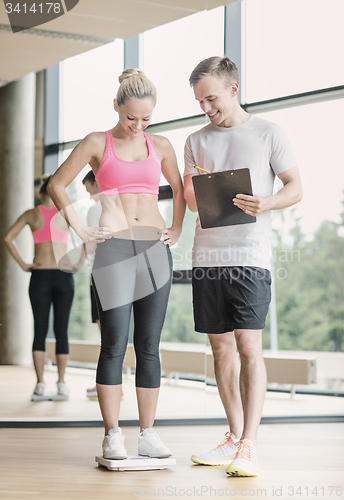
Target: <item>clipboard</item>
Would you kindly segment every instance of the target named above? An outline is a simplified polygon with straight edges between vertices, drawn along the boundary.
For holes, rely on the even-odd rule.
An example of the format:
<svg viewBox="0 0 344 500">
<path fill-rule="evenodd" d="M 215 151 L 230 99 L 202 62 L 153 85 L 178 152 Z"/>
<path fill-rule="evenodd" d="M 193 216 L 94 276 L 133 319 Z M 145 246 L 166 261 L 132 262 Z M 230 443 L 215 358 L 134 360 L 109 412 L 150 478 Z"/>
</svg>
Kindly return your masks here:
<svg viewBox="0 0 344 500">
<path fill-rule="evenodd" d="M 253 195 L 249 168 L 242 169 L 221 171 L 192 177 L 200 221 L 202 229 L 252 223 L 256 222 L 256 217 L 247 214 L 233 204 L 233 199 L 238 194 L 242 194 Z"/>
</svg>

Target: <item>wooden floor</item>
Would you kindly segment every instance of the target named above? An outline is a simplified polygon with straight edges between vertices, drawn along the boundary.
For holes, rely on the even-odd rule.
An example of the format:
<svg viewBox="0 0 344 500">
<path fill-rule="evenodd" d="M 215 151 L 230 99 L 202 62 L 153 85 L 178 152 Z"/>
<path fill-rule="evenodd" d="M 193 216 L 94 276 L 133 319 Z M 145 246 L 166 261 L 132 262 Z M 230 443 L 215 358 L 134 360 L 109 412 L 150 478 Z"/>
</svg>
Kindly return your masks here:
<svg viewBox="0 0 344 500">
<path fill-rule="evenodd" d="M 257 478 L 231 478 L 226 475 L 224 467 L 209 467 L 193 465 L 188 457 L 193 453 L 210 449 L 220 442 L 227 429 L 223 426 L 192 426 L 158 427 L 158 432 L 163 440 L 172 450 L 178 464 L 167 470 L 147 471 L 113 472 L 97 467 L 93 457 L 101 451 L 102 428 L 7 429 L 0 429 L 1 454 L 0 459 L 0 499 L 5 500 L 26 500 L 31 499 L 54 500 L 112 500 L 182 498 L 209 499 L 243 497 L 273 499 L 344 499 L 344 423 L 329 424 L 314 423 L 310 424 L 280 424 L 262 425 L 260 429 L 258 453 L 261 471 Z M 128 453 L 136 454 L 138 429 L 133 427 L 123 428 Z"/>
<path fill-rule="evenodd" d="M 222 440 L 227 427 L 219 425 L 159 426 L 157 432 L 171 449 L 178 463 L 168 470 L 117 472 L 98 467 L 94 459 L 96 454 L 101 454 L 103 427 L 41 428 L 7 428 L 6 422 L 71 421 L 101 420 L 98 403 L 85 398 L 86 388 L 94 384 L 94 372 L 89 370 L 68 369 L 67 379 L 71 392 L 69 401 L 32 403 L 30 398 L 35 382 L 33 367 L 0 366 L 0 420 L 5 426 L 0 429 L 0 500 L 7 500 L 111 500 L 183 498 L 208 499 L 243 497 L 274 499 L 344 499 L 344 423 L 317 423 L 265 424 L 260 427 L 258 453 L 261 471 L 257 478 L 231 478 L 226 475 L 224 467 L 208 467 L 193 465 L 189 458 L 191 454 L 214 448 Z M 216 388 L 205 389 L 204 385 L 181 381 L 177 384 L 169 384 L 164 381 L 161 389 L 157 417 L 162 419 L 170 417 L 225 417 Z M 263 416 L 294 415 L 344 415 L 344 398 L 314 396 L 267 393 Z M 134 379 L 124 377 L 124 400 L 121 406 L 121 419 L 137 419 Z M 138 428 L 131 426 L 123 428 L 128 454 L 136 454 Z M 56 367 L 46 370 L 47 391 L 56 391 Z"/>
</svg>

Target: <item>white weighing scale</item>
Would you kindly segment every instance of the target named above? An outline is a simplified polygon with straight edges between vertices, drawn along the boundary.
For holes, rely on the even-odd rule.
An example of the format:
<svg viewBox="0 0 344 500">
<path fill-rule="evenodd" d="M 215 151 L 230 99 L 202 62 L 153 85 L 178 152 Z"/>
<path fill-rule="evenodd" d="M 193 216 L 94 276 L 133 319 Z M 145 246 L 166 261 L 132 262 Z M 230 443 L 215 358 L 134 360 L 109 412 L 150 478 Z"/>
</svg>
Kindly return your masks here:
<svg viewBox="0 0 344 500">
<path fill-rule="evenodd" d="M 31 398 L 31 401 L 36 401 L 34 402 L 41 401 L 64 401 L 68 400 L 69 396 L 61 395 L 60 395 L 56 393 L 47 393 L 45 394 L 40 396 L 40 395 L 33 394 Z"/>
<path fill-rule="evenodd" d="M 146 456 L 134 455 L 129 455 L 126 459 L 118 460 L 110 459 L 106 459 L 96 455 L 95 460 L 97 462 L 99 467 L 101 466 L 106 468 L 111 471 L 125 471 L 165 469 L 172 465 L 176 465 L 176 459 L 172 458 L 151 458 Z"/>
</svg>

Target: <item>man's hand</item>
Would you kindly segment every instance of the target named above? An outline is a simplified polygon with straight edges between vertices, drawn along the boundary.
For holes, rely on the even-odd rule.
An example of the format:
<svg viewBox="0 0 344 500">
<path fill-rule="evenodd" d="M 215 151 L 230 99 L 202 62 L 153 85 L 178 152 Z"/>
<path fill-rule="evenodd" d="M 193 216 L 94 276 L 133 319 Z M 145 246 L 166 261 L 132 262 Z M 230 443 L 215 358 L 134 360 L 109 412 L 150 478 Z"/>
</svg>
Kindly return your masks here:
<svg viewBox="0 0 344 500">
<path fill-rule="evenodd" d="M 243 194 L 238 194 L 233 200 L 234 205 L 238 207 L 246 213 L 253 216 L 259 216 L 263 211 L 282 209 L 289 207 L 300 201 L 302 197 L 302 189 L 299 171 L 297 166 L 278 175 L 278 178 L 283 182 L 283 186 L 276 194 L 266 197 L 245 195 Z"/>
<path fill-rule="evenodd" d="M 258 196 L 254 196 L 241 194 L 238 194 L 233 200 L 234 205 L 241 209 L 247 214 L 253 216 L 258 216 L 263 212 L 268 209 L 267 198 Z"/>
</svg>

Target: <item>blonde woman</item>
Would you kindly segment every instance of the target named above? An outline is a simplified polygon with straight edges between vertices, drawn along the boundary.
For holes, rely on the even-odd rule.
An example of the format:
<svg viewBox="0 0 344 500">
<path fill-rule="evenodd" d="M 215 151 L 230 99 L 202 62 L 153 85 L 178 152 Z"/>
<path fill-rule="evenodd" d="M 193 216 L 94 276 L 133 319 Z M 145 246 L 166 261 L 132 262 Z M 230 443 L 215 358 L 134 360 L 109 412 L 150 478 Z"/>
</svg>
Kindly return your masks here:
<svg viewBox="0 0 344 500">
<path fill-rule="evenodd" d="M 85 243 L 97 243 L 92 275 L 101 324 L 101 349 L 97 370 L 97 392 L 105 429 L 103 444 L 103 457 L 111 459 L 123 459 L 127 457 L 123 436 L 118 424 L 121 395 L 122 366 L 128 339 L 130 314 L 133 308 L 134 320 L 134 344 L 136 355 L 136 388 L 140 425 L 138 449 L 139 454 L 151 457 L 167 457 L 171 455 L 170 450 L 163 444 L 153 428 L 160 384 L 159 342 L 166 311 L 172 276 L 172 261 L 169 247 L 175 244 L 180 236 L 185 209 L 182 183 L 173 148 L 165 137 L 146 134 L 143 130 L 149 125 L 156 102 L 156 88 L 141 70 L 127 69 L 119 78 L 120 86 L 113 104 L 118 116 L 118 123 L 108 132 L 94 132 L 85 137 L 55 173 L 49 184 L 49 193 L 59 209 L 64 211 L 66 219 Z M 102 210 L 98 228 L 87 227 L 78 219 L 67 195 L 65 189 L 89 162 L 94 172 L 99 190 Z M 161 172 L 173 190 L 173 218 L 171 227 L 167 228 L 158 208 L 158 195 Z"/>
<path fill-rule="evenodd" d="M 69 234 L 65 221 L 60 224 L 55 217 L 57 210 L 47 192 L 47 185 L 52 175 L 42 176 L 42 181 L 38 195 L 42 204 L 23 213 L 11 227 L 5 236 L 4 241 L 10 253 L 24 271 L 31 273 L 29 293 L 34 319 L 33 361 L 37 378 L 37 382 L 34 392 L 34 396 L 44 396 L 45 387 L 44 376 L 44 369 L 46 358 L 45 340 L 48 332 L 50 308 L 52 304 L 54 311 L 54 332 L 56 340 L 56 362 L 58 371 L 57 392 L 59 396 L 69 397 L 69 390 L 65 383 L 64 376 L 69 357 L 69 348 L 67 332 L 69 317 L 74 294 L 74 282 L 71 265 L 64 259 L 65 269 L 58 268 L 55 254 L 67 255 L 67 245 Z M 15 239 L 27 224 L 31 228 L 35 246 L 33 263 L 26 264 L 23 260 L 15 243 Z"/>
</svg>

